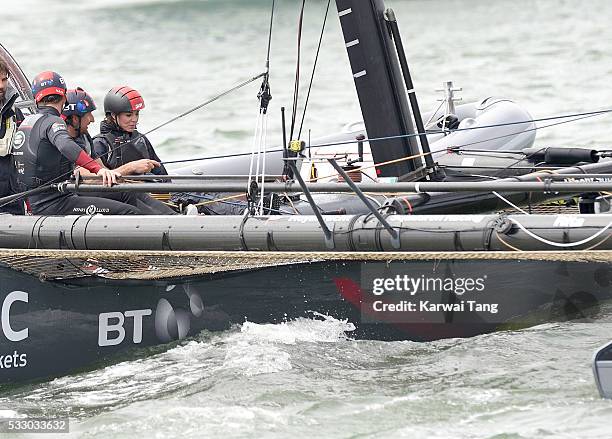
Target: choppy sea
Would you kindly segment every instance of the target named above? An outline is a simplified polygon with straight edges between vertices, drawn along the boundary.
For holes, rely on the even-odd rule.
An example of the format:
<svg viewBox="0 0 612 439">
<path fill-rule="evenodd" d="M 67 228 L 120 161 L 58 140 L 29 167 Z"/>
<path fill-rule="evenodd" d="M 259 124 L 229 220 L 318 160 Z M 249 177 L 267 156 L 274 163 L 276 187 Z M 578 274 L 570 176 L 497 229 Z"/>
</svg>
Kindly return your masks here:
<svg viewBox="0 0 612 439">
<path fill-rule="evenodd" d="M 99 438 L 165 437 L 309 437 L 506 438 L 612 438 L 612 402 L 599 400 L 589 366 L 594 349 L 612 338 L 612 310 L 607 309 L 593 322 L 553 323 L 523 330 L 429 343 L 352 341 L 349 321 L 300 319 L 279 325 L 245 324 L 223 333 L 205 333 L 161 351 L 141 351 L 128 361 L 44 383 L 13 388 L 0 393 L 0 417 L 70 416 L 71 433 L 60 437 Z M 115 85 L 127 84 L 140 90 L 147 102 L 139 124 L 143 132 L 264 70 L 271 0 L 20 0 L 1 4 L 2 43 L 15 57 L 29 77 L 48 68 L 62 73 L 69 86 L 82 86 L 101 104 L 105 92 Z M 438 106 L 436 89 L 447 79 L 463 89 L 460 95 L 465 103 L 492 95 L 512 98 L 537 118 L 610 108 L 612 104 L 612 1 L 599 0 L 388 0 L 398 17 L 422 110 Z M 170 161 L 249 150 L 258 109 L 257 94 L 259 83 L 254 83 L 150 135 L 161 158 Z M 361 117 L 333 1 L 304 127 L 316 137 L 338 130 Z M 280 106 L 290 107 L 293 94 L 299 0 L 277 0 L 271 56 L 272 100 L 268 133 L 271 145 L 281 143 Z M 611 147 L 612 135 L 610 115 L 540 129 L 537 145 Z M 307 1 L 302 48 L 302 98 L 306 88 L 327 1 Z"/>
</svg>

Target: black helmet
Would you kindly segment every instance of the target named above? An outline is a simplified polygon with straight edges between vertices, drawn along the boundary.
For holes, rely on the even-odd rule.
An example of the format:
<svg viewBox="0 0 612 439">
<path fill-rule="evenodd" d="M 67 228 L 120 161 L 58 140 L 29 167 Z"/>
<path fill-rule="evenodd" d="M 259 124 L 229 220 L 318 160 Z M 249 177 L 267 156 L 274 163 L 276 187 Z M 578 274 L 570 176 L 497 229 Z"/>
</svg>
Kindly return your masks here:
<svg viewBox="0 0 612 439">
<path fill-rule="evenodd" d="M 145 108 L 144 100 L 138 91 L 128 86 L 119 86 L 110 90 L 107 94 L 104 100 L 104 109 L 105 113 L 113 113 L 115 114 L 123 112 L 131 112 L 141 110 Z"/>
<path fill-rule="evenodd" d="M 61 115 L 67 118 L 73 115 L 81 117 L 88 113 L 95 111 L 96 107 L 92 97 L 81 88 L 79 86 L 74 90 L 68 90 L 66 94 L 67 101 Z"/>
</svg>

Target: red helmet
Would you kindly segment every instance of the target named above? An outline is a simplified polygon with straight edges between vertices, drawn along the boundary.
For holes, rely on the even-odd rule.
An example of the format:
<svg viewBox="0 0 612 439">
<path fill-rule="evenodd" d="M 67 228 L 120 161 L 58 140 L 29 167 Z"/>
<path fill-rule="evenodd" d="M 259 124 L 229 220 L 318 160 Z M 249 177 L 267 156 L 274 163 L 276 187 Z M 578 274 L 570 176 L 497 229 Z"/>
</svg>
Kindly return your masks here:
<svg viewBox="0 0 612 439">
<path fill-rule="evenodd" d="M 144 100 L 138 91 L 128 86 L 120 86 L 112 89 L 108 92 L 104 100 L 104 109 L 105 113 L 111 113 L 118 114 L 116 113 L 138 111 L 145 108 Z"/>
<path fill-rule="evenodd" d="M 34 97 L 37 104 L 46 96 L 55 95 L 65 96 L 66 92 L 66 85 L 63 77 L 57 73 L 52 71 L 46 71 L 38 74 L 34 79 L 32 83 L 32 93 Z"/>
<path fill-rule="evenodd" d="M 81 88 L 77 87 L 76 89 L 67 91 L 66 94 L 67 101 L 62 112 L 62 116 L 66 118 L 75 115 L 81 117 L 88 113 L 95 111 L 96 107 L 94 102 L 91 96 Z"/>
</svg>

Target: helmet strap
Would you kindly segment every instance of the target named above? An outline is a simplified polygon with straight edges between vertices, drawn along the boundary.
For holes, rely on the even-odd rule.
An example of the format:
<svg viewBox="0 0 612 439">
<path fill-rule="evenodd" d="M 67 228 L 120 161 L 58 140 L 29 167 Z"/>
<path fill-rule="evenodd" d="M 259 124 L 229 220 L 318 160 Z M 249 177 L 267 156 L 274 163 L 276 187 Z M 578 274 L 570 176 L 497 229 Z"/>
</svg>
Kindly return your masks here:
<svg viewBox="0 0 612 439">
<path fill-rule="evenodd" d="M 77 133 L 77 137 L 80 137 L 82 133 L 81 132 L 81 123 L 82 117 L 77 115 L 71 115 L 66 121 L 68 125 L 69 125 L 74 129 L 75 129 Z M 77 118 L 77 122 L 75 125 L 73 122 L 73 116 Z"/>
<path fill-rule="evenodd" d="M 111 118 L 113 122 L 114 126 L 117 130 L 118 131 L 122 132 L 124 131 L 120 126 L 118 123 L 117 118 L 117 114 L 115 113 L 109 113 L 111 114 Z"/>
</svg>

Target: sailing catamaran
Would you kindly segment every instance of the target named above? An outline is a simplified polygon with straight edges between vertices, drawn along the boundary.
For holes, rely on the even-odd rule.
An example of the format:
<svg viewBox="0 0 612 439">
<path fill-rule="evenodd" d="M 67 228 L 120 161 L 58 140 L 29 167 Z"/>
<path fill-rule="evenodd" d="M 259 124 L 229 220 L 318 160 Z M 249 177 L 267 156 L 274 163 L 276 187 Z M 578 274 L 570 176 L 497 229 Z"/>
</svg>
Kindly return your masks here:
<svg viewBox="0 0 612 439">
<path fill-rule="evenodd" d="M 607 176 L 612 166 L 605 151 L 533 147 L 537 127 L 529 114 L 511 100 L 488 98 L 474 104 L 455 106 L 452 84 L 445 87 L 444 109 L 420 113 L 395 17 L 380 0 L 336 0 L 364 122 L 307 145 L 291 138 L 279 150 L 249 156 L 221 158 L 182 168 L 166 182 L 123 183 L 103 190 L 172 193 L 187 204 L 210 194 L 239 194 L 238 212 L 225 212 L 220 202 L 207 209 L 213 215 L 158 217 L 119 217 L 95 215 L 57 217 L 0 215 L 0 301 L 2 321 L 0 340 L 0 383 L 12 383 L 55 376 L 88 367 L 129 349 L 177 341 L 205 330 L 224 330 L 245 321 L 278 323 L 299 317 L 344 319 L 355 325 L 348 337 L 390 340 L 431 340 L 449 337 L 465 337 L 506 328 L 522 327 L 547 320 L 589 317 L 602 301 L 611 299 L 611 218 L 604 213 L 610 204 L 599 194 L 612 188 Z M 10 63 L 12 86 L 20 92 L 22 110 L 35 112 L 26 76 L 5 50 L 0 55 Z M 542 201 L 579 197 L 582 215 L 573 208 L 556 215 L 531 214 Z M 89 180 L 54 183 L 53 190 L 84 193 L 103 189 Z"/>
</svg>

